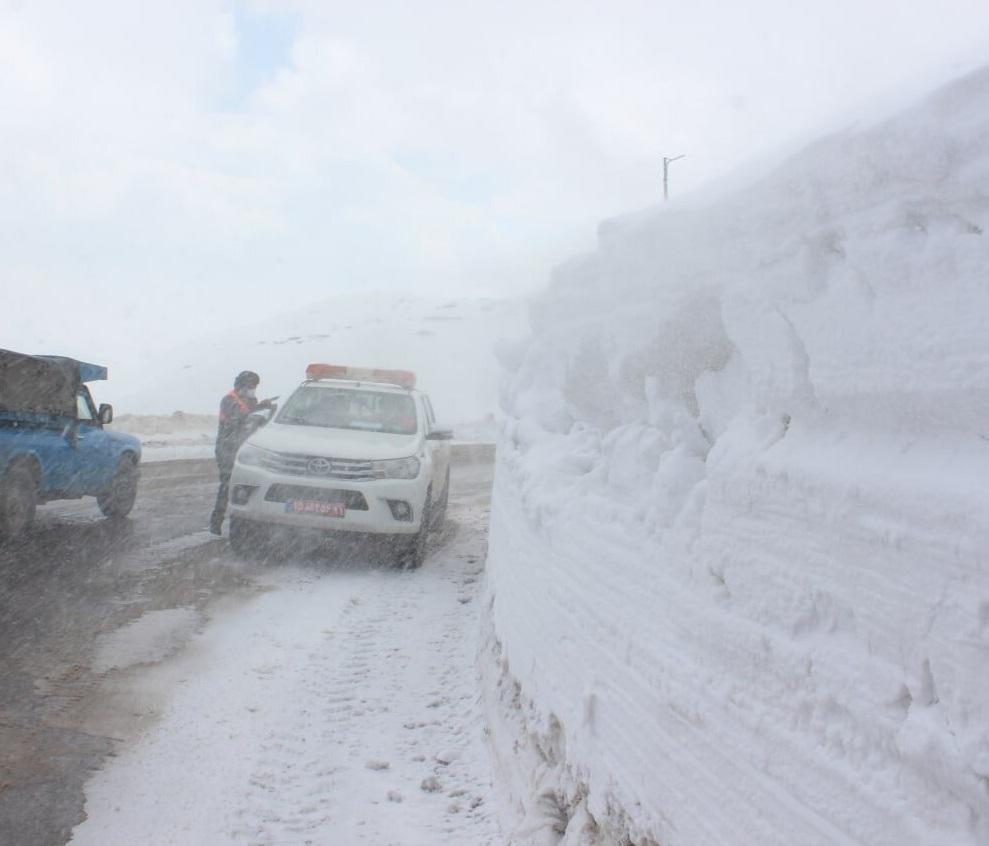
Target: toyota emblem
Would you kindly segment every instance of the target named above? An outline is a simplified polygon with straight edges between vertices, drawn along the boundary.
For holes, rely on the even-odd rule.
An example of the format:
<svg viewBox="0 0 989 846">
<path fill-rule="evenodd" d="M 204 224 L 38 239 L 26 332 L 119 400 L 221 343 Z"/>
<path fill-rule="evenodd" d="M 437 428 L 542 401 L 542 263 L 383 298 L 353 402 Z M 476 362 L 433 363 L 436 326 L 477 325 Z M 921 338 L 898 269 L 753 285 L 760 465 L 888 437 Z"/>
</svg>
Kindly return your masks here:
<svg viewBox="0 0 989 846">
<path fill-rule="evenodd" d="M 325 476 L 330 472 L 332 465 L 327 458 L 316 457 L 309 460 L 307 467 L 308 473 L 312 475 Z"/>
</svg>

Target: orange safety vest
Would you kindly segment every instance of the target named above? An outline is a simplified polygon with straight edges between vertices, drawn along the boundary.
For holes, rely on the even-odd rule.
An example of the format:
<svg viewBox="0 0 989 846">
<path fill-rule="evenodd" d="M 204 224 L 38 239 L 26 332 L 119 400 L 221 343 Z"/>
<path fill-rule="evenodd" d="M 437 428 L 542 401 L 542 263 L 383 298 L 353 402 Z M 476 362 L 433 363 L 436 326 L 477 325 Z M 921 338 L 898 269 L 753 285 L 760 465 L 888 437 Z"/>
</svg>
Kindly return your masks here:
<svg viewBox="0 0 989 846">
<path fill-rule="evenodd" d="M 246 401 L 237 394 L 235 389 L 233 389 L 226 395 L 232 398 L 238 405 L 242 413 L 246 415 L 251 412 L 250 406 L 246 402 Z M 221 422 L 225 422 L 225 415 L 221 413 L 220 418 Z"/>
</svg>

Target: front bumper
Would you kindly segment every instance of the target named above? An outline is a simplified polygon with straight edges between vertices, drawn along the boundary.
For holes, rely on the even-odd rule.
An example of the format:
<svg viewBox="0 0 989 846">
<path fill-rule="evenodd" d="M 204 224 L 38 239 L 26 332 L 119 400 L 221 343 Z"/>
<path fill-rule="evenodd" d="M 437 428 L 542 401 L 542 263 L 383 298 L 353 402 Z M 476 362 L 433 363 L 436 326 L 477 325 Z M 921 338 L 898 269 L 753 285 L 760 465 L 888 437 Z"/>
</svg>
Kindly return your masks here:
<svg viewBox="0 0 989 846">
<path fill-rule="evenodd" d="M 229 511 L 232 517 L 257 522 L 301 529 L 389 535 L 404 534 L 412 535 L 419 531 L 427 484 L 423 474 L 412 480 L 377 480 L 354 482 L 335 479 L 273 473 L 267 469 L 236 464 L 231 477 Z M 309 489 L 313 499 L 329 497 L 331 491 L 335 500 L 349 502 L 343 516 L 333 516 L 323 513 L 295 513 L 288 508 L 288 498 L 309 499 L 305 489 Z M 395 517 L 394 503 L 407 503 L 411 511 L 411 519 L 401 520 Z M 245 502 L 238 501 L 245 492 L 244 487 L 252 489 Z"/>
</svg>

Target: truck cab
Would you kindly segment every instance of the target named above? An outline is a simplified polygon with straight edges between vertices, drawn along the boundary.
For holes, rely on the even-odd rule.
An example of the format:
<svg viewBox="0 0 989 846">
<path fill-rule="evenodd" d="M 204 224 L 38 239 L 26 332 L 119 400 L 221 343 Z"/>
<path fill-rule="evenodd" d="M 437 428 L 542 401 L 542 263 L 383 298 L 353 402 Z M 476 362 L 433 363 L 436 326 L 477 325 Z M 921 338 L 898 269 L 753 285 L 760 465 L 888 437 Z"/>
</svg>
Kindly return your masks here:
<svg viewBox="0 0 989 846">
<path fill-rule="evenodd" d="M 87 383 L 107 379 L 107 368 L 60 356 L 33 356 L 0 349 L 0 538 L 11 538 L 23 532 L 33 520 L 37 505 L 54 500 L 95 496 L 103 515 L 122 518 L 130 512 L 136 495 L 141 453 L 140 442 L 133 436 L 104 430 L 113 418 L 113 408 L 107 404 L 96 406 Z"/>
</svg>

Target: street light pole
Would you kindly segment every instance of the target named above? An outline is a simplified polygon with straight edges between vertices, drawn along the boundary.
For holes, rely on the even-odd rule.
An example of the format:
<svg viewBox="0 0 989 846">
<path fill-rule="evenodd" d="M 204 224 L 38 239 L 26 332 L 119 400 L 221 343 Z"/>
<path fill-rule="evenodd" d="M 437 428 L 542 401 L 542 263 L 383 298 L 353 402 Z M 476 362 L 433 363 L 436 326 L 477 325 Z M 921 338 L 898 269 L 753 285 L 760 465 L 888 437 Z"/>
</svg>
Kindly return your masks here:
<svg viewBox="0 0 989 846">
<path fill-rule="evenodd" d="M 669 169 L 669 164 L 685 157 L 685 154 L 674 157 L 663 157 L 663 192 L 664 202 L 668 201 L 669 193 L 668 185 L 669 185 L 668 175 Z"/>
</svg>

